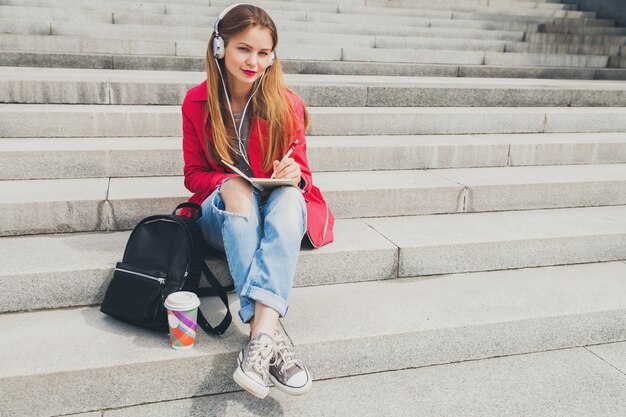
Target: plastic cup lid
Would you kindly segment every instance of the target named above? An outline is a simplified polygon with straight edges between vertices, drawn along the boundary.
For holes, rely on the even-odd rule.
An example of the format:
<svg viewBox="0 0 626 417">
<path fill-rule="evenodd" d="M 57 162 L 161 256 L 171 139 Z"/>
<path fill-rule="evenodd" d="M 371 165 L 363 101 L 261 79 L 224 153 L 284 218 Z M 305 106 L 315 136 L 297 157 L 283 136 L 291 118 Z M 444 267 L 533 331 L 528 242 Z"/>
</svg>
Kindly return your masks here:
<svg viewBox="0 0 626 417">
<path fill-rule="evenodd" d="M 192 309 L 196 308 L 200 305 L 200 301 L 196 294 L 192 292 L 182 291 L 172 293 L 168 296 L 164 304 L 165 307 L 171 310 L 183 311 Z"/>
</svg>

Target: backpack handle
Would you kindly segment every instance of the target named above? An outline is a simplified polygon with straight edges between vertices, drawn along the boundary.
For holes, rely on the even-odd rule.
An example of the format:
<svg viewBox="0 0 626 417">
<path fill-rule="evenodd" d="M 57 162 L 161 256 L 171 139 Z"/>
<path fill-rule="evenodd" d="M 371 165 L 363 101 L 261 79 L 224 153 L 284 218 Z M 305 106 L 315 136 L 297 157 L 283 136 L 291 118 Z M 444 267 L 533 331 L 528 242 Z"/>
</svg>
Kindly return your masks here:
<svg viewBox="0 0 626 417">
<path fill-rule="evenodd" d="M 186 208 L 195 210 L 195 213 L 193 217 L 196 221 L 202 217 L 202 208 L 199 204 L 190 202 L 185 202 L 180 204 L 176 207 L 172 213 L 174 216 L 178 210 L 182 208 Z"/>
<path fill-rule="evenodd" d="M 210 325 L 200 310 L 198 308 L 198 313 L 197 322 L 204 331 L 210 334 L 214 334 L 219 335 L 223 334 L 232 322 L 232 316 L 230 310 L 226 292 L 235 288 L 231 286 L 223 287 L 204 262 L 202 270 L 207 281 L 211 284 L 212 288 L 198 288 L 195 293 L 199 296 L 218 295 L 222 302 L 226 308 L 226 313 L 224 318 L 220 324 L 215 327 Z"/>
</svg>

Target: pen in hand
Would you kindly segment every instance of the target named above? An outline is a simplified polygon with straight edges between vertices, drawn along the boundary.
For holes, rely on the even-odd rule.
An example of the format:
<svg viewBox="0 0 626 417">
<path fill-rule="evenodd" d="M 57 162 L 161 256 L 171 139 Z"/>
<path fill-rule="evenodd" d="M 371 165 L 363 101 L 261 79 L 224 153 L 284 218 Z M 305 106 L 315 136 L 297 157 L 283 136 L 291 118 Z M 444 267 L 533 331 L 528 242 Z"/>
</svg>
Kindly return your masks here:
<svg viewBox="0 0 626 417">
<path fill-rule="evenodd" d="M 299 143 L 299 139 L 296 139 L 292 145 L 290 147 L 280 162 L 281 163 L 290 157 L 294 150 L 296 145 Z M 275 176 L 275 172 L 271 175 L 270 179 L 273 179 Z"/>
</svg>

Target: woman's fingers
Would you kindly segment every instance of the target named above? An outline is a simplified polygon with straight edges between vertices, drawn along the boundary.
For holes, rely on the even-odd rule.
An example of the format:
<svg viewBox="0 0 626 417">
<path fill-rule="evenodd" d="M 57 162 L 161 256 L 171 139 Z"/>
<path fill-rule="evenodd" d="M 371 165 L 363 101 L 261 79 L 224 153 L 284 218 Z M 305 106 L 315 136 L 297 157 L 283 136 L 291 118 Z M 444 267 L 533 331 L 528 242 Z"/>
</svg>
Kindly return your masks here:
<svg viewBox="0 0 626 417">
<path fill-rule="evenodd" d="M 300 165 L 292 158 L 288 158 L 281 162 L 274 161 L 274 166 L 275 178 L 282 178 L 295 179 L 301 177 L 301 172 Z"/>
</svg>

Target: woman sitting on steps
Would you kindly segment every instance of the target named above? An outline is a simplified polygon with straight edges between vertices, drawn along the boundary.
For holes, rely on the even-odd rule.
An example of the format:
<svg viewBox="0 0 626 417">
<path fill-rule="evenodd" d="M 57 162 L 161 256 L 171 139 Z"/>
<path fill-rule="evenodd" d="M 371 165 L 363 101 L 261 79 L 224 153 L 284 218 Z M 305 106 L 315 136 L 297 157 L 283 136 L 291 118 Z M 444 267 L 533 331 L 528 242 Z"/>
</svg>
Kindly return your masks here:
<svg viewBox="0 0 626 417">
<path fill-rule="evenodd" d="M 206 63 L 207 80 L 188 91 L 182 106 L 183 120 L 183 142 L 185 186 L 194 194 L 189 200 L 202 205 L 203 215 L 199 222 L 205 239 L 210 246 L 225 253 L 240 302 L 239 317 L 250 326 L 250 339 L 240 353 L 233 377 L 240 386 L 259 398 L 264 398 L 269 393 L 269 379 L 281 390 L 292 395 L 301 395 L 311 388 L 311 376 L 278 329 L 278 318 L 285 316 L 302 239 L 305 233 L 314 247 L 319 247 L 332 241 L 334 220 L 318 188 L 313 185 L 306 155 L 305 133 L 308 123 L 308 113 L 300 98 L 285 86 L 279 61 L 275 50 L 278 40 L 276 26 L 267 13 L 258 7 L 240 3 L 224 10 L 215 22 L 214 32 L 209 41 Z M 260 191 L 227 167 L 222 160 L 236 167 L 250 177 L 288 179 L 294 184 Z"/>
</svg>

